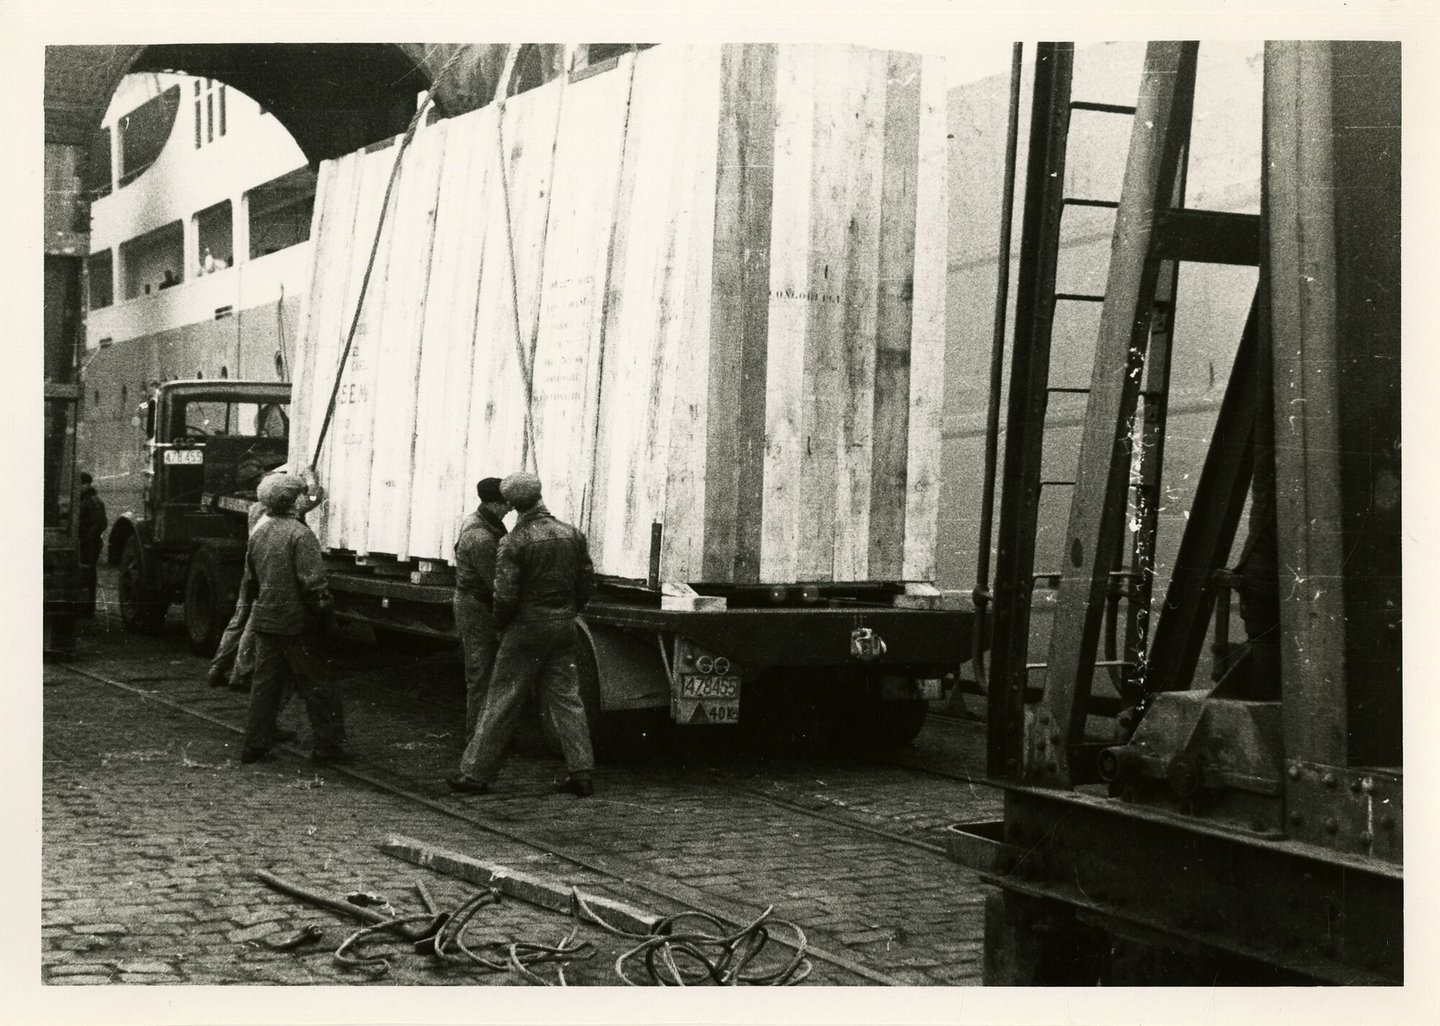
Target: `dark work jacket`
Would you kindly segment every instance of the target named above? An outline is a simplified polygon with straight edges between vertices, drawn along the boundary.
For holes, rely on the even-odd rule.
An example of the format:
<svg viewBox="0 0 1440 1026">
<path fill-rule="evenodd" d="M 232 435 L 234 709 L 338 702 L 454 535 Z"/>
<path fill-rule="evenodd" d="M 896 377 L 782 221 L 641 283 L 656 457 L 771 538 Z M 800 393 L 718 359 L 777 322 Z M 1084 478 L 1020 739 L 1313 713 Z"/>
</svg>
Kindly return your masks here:
<svg viewBox="0 0 1440 1026">
<path fill-rule="evenodd" d="M 79 492 L 78 521 L 78 528 L 81 562 L 89 567 L 95 565 L 103 548 L 103 537 L 108 522 L 106 509 L 94 486 L 86 486 Z"/>
<path fill-rule="evenodd" d="M 303 633 L 316 617 L 327 612 L 333 602 L 326 583 L 319 544 L 312 531 L 292 515 L 272 513 L 255 527 L 249 539 L 246 566 L 240 594 L 253 600 L 250 616 L 255 630 L 270 634 L 295 635 Z"/>
<path fill-rule="evenodd" d="M 497 627 L 503 628 L 511 624 L 571 619 L 582 609 L 594 589 L 594 572 L 585 536 L 577 529 L 558 520 L 540 503 L 521 515 L 513 530 L 499 542 L 494 588 L 494 613 Z"/>
<path fill-rule="evenodd" d="M 489 605 L 493 600 L 494 580 L 499 541 L 507 534 L 504 522 L 483 508 L 476 508 L 462 523 L 455 547 L 455 563 L 456 569 L 455 592 L 479 599 Z"/>
</svg>

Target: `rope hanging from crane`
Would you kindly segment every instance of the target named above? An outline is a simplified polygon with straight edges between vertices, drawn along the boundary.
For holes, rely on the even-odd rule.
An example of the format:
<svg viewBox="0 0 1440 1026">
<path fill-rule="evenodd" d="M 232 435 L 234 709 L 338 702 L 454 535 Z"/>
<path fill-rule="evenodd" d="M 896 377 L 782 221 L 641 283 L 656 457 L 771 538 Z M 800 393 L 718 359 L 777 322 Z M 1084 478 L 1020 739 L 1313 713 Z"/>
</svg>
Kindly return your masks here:
<svg viewBox="0 0 1440 1026">
<path fill-rule="evenodd" d="M 418 108 L 398 146 L 395 159 L 382 201 L 379 216 L 370 251 L 362 278 L 354 312 L 336 372 L 326 410 L 309 464 L 312 475 L 317 470 L 320 456 L 334 413 L 347 361 L 352 349 L 384 229 L 394 187 L 400 173 L 403 156 L 418 129 L 428 114 L 434 101 L 428 99 Z"/>
</svg>

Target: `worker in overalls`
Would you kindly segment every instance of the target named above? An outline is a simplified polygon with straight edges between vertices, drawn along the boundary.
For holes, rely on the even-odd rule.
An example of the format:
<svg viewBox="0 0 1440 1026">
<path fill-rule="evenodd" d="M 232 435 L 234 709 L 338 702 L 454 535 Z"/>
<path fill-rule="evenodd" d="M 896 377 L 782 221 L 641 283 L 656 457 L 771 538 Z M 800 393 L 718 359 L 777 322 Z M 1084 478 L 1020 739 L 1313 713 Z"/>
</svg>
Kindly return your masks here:
<svg viewBox="0 0 1440 1026">
<path fill-rule="evenodd" d="M 487 794 L 504 758 L 526 699 L 537 686 L 540 690 L 541 711 L 555 731 L 563 752 L 568 775 L 558 789 L 582 797 L 593 794 L 593 756 L 585 712 L 578 689 L 576 617 L 594 589 L 594 572 L 585 537 L 579 530 L 556 519 L 541 502 L 541 483 L 534 474 L 523 472 L 507 476 L 500 486 L 503 497 L 520 513 L 516 525 L 498 544 L 494 591 L 494 619 L 501 633 L 493 674 L 476 730 L 463 755 L 460 773 L 447 779 L 451 789 L 465 794 Z"/>
<path fill-rule="evenodd" d="M 478 507 L 463 520 L 455 546 L 455 581 L 452 601 L 457 631 L 462 642 L 466 688 L 465 736 L 467 744 L 474 731 L 489 683 L 498 643 L 493 611 L 494 581 L 498 545 L 507 532 L 502 518 L 510 508 L 500 491 L 501 479 L 488 476 L 477 483 Z"/>
<path fill-rule="evenodd" d="M 287 679 L 305 703 L 312 733 L 312 760 L 319 762 L 346 762 L 352 757 L 341 747 L 346 736 L 340 699 L 324 676 L 316 646 L 323 625 L 329 621 L 333 601 L 326 583 L 319 543 L 312 531 L 297 518 L 294 505 L 307 489 L 301 477 L 275 473 L 262 482 L 257 494 L 267 511 L 249 538 L 241 596 L 250 602 L 249 623 L 255 635 L 255 668 L 241 762 L 252 762 L 264 757 L 276 742 L 277 717 Z"/>
</svg>

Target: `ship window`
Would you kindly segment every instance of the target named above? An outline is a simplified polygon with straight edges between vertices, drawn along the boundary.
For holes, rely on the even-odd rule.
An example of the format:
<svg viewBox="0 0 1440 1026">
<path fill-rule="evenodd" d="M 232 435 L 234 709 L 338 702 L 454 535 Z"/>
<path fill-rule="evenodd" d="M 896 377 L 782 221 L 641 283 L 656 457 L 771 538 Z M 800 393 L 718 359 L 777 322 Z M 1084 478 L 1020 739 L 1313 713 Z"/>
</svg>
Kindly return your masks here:
<svg viewBox="0 0 1440 1026">
<path fill-rule="evenodd" d="M 93 393 L 93 406 L 99 407 L 101 403 L 101 392 L 96 388 Z"/>
<path fill-rule="evenodd" d="M 202 275 L 225 269 L 233 263 L 233 221 L 231 204 L 228 199 L 198 212 L 195 217 L 199 263 L 197 273 Z"/>
<path fill-rule="evenodd" d="M 111 306 L 114 302 L 113 279 L 113 259 L 109 249 L 90 255 L 87 259 L 87 276 L 89 300 L 88 308 L 93 310 Z"/>
<path fill-rule="evenodd" d="M 112 157 L 111 132 L 109 128 L 101 128 L 93 135 L 86 159 L 81 169 L 81 186 L 93 200 L 109 195 L 112 190 L 112 177 L 111 163 Z"/>
<path fill-rule="evenodd" d="M 120 285 L 124 299 L 133 299 L 153 294 L 182 280 L 184 273 L 184 244 L 182 222 L 176 221 L 120 245 Z"/>
<path fill-rule="evenodd" d="M 120 394 L 120 410 L 125 410 L 128 405 L 128 387 L 122 383 Z"/>
<path fill-rule="evenodd" d="M 227 129 L 226 102 L 226 88 L 223 83 L 208 79 L 194 79 L 194 144 L 197 149 L 203 145 L 214 142 L 217 137 L 224 137 Z"/>
<path fill-rule="evenodd" d="M 178 109 L 180 93 L 178 86 L 173 86 L 159 95 L 152 98 L 119 120 L 120 186 L 128 184 L 150 167 L 158 157 L 170 136 Z"/>
<path fill-rule="evenodd" d="M 250 247 L 249 258 L 258 258 L 309 240 L 316 190 L 316 173 L 308 167 L 302 167 L 251 190 L 247 195 Z"/>
<path fill-rule="evenodd" d="M 578 81 L 590 76 L 610 70 L 617 66 L 620 57 L 627 53 L 653 47 L 654 43 L 587 43 L 579 46 L 576 56 L 572 81 Z"/>
</svg>

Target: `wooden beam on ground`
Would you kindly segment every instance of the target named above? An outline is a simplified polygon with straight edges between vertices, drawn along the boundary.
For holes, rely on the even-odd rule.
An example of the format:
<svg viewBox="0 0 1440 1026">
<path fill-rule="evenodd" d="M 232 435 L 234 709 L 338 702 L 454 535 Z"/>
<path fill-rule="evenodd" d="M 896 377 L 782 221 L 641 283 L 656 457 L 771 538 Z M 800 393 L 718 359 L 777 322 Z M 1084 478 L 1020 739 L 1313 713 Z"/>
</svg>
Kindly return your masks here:
<svg viewBox="0 0 1440 1026">
<path fill-rule="evenodd" d="M 485 887 L 493 887 L 505 895 L 544 908 L 568 914 L 572 911 L 572 885 L 558 879 L 521 872 L 505 866 L 487 862 L 401 835 L 391 835 L 378 847 L 384 853 L 414 864 Z M 581 899 L 609 925 L 629 933 L 648 934 L 661 916 L 606 897 L 580 891 Z"/>
</svg>

